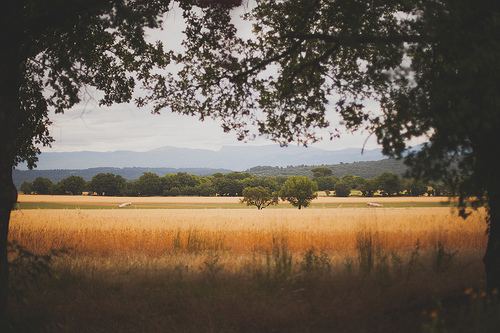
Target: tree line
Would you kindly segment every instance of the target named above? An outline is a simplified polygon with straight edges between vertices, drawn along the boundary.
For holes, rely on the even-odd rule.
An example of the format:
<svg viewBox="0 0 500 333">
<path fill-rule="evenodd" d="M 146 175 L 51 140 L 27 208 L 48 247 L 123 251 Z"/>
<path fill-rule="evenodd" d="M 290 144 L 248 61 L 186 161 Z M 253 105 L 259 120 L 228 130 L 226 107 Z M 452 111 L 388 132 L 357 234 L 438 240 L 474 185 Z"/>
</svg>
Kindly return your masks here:
<svg viewBox="0 0 500 333">
<path fill-rule="evenodd" d="M 72 175 L 54 184 L 49 178 L 38 177 L 32 182 L 24 181 L 20 187 L 20 191 L 26 194 L 79 195 L 84 193 L 107 196 L 244 196 L 244 189 L 262 187 L 270 193 L 278 193 L 282 190 L 284 185 L 292 176 L 258 177 L 247 172 L 215 173 L 209 176 L 198 176 L 182 172 L 175 174 L 168 174 L 163 177 L 151 172 L 145 172 L 136 180 L 130 181 L 119 175 L 111 173 L 101 173 L 94 175 L 90 181 L 85 181 L 83 177 Z M 388 196 L 420 196 L 424 195 L 435 196 L 445 196 L 454 195 L 458 192 L 453 186 L 437 183 L 426 183 L 412 179 L 405 179 L 391 172 L 384 172 L 372 179 L 363 178 L 359 176 L 345 175 L 339 178 L 333 175 L 333 171 L 327 167 L 316 167 L 311 170 L 313 177 L 299 176 L 309 179 L 317 185 L 317 191 L 323 191 L 328 195 L 346 197 L 355 191 L 359 195 L 370 197 L 375 195 Z"/>
</svg>

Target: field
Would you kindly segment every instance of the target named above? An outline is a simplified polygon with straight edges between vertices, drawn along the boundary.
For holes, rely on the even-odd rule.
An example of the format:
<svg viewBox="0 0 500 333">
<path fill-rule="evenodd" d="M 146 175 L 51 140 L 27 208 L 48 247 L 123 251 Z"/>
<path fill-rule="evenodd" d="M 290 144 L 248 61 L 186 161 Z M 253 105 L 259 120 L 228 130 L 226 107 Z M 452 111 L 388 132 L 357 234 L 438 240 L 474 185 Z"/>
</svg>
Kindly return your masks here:
<svg viewBox="0 0 500 333">
<path fill-rule="evenodd" d="M 498 308 L 490 308 L 482 293 L 484 272 L 481 260 L 486 246 L 485 210 L 475 212 L 465 220 L 459 218 L 451 203 L 442 198 L 317 198 L 311 208 L 296 210 L 285 204 L 260 211 L 238 203 L 238 198 L 125 198 L 50 196 L 20 196 L 20 209 L 12 213 L 10 238 L 29 252 L 13 252 L 11 258 L 27 264 L 15 272 L 16 280 L 30 283 L 14 283 L 10 312 L 16 329 L 29 327 L 31 331 L 50 332 L 408 332 L 468 331 L 496 329 L 500 323 L 488 320 L 498 315 Z M 30 273 L 34 267 L 47 274 L 32 281 Z M 384 206 L 377 208 L 367 206 L 368 200 Z M 132 202 L 131 206 L 118 210 L 118 204 Z M 44 255 L 52 254 L 46 265 Z"/>
</svg>

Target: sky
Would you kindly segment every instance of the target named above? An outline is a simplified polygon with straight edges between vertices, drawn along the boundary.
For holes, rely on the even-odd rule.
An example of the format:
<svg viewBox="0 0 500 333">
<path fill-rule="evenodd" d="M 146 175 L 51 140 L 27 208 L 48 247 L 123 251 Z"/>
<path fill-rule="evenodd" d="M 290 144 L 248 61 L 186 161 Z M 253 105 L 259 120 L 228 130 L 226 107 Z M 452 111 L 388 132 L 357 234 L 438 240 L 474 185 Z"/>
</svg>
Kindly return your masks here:
<svg viewBox="0 0 500 333">
<path fill-rule="evenodd" d="M 137 108 L 133 103 L 127 104 L 119 104 L 108 107 L 102 107 L 98 105 L 98 98 L 96 93 L 89 91 L 84 94 L 84 101 L 62 114 L 50 114 L 50 118 L 53 123 L 50 128 L 51 134 L 55 140 L 51 148 L 45 147 L 41 151 L 59 152 L 82 151 L 98 151 L 103 152 L 121 150 L 146 151 L 165 146 L 199 149 L 219 150 L 224 145 L 262 145 L 275 144 L 272 141 L 259 137 L 251 141 L 239 142 L 235 132 L 223 133 L 220 121 L 208 119 L 202 122 L 195 117 L 174 114 L 166 110 L 159 115 L 152 115 L 150 108 Z M 149 32 L 150 40 L 162 40 L 165 46 L 176 51 L 181 51 L 182 32 L 184 25 L 181 12 L 178 8 L 174 8 L 167 15 L 163 29 Z M 328 129 L 320 133 L 325 139 L 310 146 L 328 150 L 337 150 L 353 147 L 369 149 L 379 148 L 375 138 L 368 133 L 346 134 L 339 139 L 329 140 Z M 249 24 L 244 25 L 240 19 L 234 22 L 241 34 L 246 35 L 250 34 L 250 28 Z M 236 17 L 249 8 L 242 6 L 231 13 Z M 332 111 L 329 116 L 333 124 L 337 124 L 338 120 Z"/>
</svg>

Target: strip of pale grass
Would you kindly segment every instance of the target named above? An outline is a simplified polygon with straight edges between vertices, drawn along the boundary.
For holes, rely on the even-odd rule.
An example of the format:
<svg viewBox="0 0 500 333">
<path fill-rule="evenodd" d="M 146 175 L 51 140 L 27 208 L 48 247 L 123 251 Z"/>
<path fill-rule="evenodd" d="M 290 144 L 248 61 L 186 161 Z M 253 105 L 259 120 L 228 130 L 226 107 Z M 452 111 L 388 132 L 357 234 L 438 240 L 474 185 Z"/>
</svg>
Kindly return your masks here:
<svg viewBox="0 0 500 333">
<path fill-rule="evenodd" d="M 197 203 L 182 202 L 176 203 L 144 203 L 140 202 L 120 209 L 126 210 L 135 209 L 257 209 L 253 206 L 250 207 L 244 204 L 236 203 L 219 203 L 215 202 Z M 18 209 L 24 210 L 37 209 L 118 209 L 118 204 L 110 203 L 104 203 L 100 204 L 83 202 L 75 204 L 71 203 L 47 202 L 22 202 L 18 204 Z M 383 208 L 401 208 L 424 207 L 430 208 L 435 207 L 456 207 L 457 203 L 439 202 L 388 202 Z M 347 202 L 345 203 L 313 203 L 306 209 L 343 208 L 372 208 L 365 203 L 353 202 Z M 287 203 L 281 203 L 277 205 L 268 207 L 265 210 L 280 209 L 298 209 Z"/>
<path fill-rule="evenodd" d="M 96 196 L 58 195 L 54 196 L 50 195 L 32 195 L 18 194 L 18 202 L 58 202 L 79 203 L 83 202 L 94 203 L 100 203 L 104 202 L 111 203 L 119 203 L 133 201 L 143 203 L 205 203 L 209 202 L 226 203 L 237 203 L 240 198 L 236 197 L 227 197 L 223 196 L 209 197 L 200 197 L 196 196 L 192 197 L 120 197 Z M 322 203 L 332 203 L 359 202 L 363 203 L 370 202 L 386 203 L 391 202 L 447 202 L 449 198 L 443 197 L 354 197 L 337 197 L 331 196 L 329 197 L 319 197 L 313 202 Z"/>
</svg>

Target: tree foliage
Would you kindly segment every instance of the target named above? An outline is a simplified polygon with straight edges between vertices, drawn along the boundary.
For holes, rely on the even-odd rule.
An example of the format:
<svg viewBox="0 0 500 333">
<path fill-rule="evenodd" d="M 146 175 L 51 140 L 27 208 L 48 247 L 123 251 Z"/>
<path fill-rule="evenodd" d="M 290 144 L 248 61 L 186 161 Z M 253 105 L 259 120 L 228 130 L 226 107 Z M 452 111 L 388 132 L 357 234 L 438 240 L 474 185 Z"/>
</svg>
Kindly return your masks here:
<svg viewBox="0 0 500 333">
<path fill-rule="evenodd" d="M 148 172 L 144 172 L 142 176 L 134 183 L 134 190 L 138 195 L 143 196 L 154 196 L 163 194 L 162 186 L 161 177 L 154 173 Z"/>
<path fill-rule="evenodd" d="M 109 173 L 99 173 L 93 177 L 89 183 L 89 190 L 99 195 L 108 196 L 120 196 L 124 194 L 126 181 L 122 176 Z"/>
<path fill-rule="evenodd" d="M 375 178 L 375 182 L 377 183 L 377 189 L 381 192 L 383 196 L 394 196 L 399 194 L 403 189 L 403 184 L 400 178 L 396 175 L 389 172 L 385 172 Z"/>
<path fill-rule="evenodd" d="M 257 187 L 248 187 L 243 190 L 243 197 L 240 201 L 240 203 L 245 203 L 249 206 L 256 206 L 258 210 L 262 210 L 270 205 L 277 205 L 279 200 L 277 192 L 272 192 L 267 188 L 260 186 Z"/>
<path fill-rule="evenodd" d="M 351 192 L 351 187 L 347 181 L 341 180 L 335 184 L 334 191 L 335 189 L 335 195 L 338 197 L 349 197 Z"/>
<path fill-rule="evenodd" d="M 313 175 L 315 178 L 328 177 L 333 175 L 333 171 L 330 168 L 322 166 L 320 167 L 316 167 L 311 169 L 311 171 L 313 174 Z"/>
<path fill-rule="evenodd" d="M 308 207 L 313 199 L 317 198 L 317 192 L 318 188 L 317 184 L 307 177 L 297 176 L 291 176 L 284 184 L 279 194 L 279 195 L 283 201 L 287 201 L 291 204 L 299 209 L 303 207 Z"/>
<path fill-rule="evenodd" d="M 59 194 L 65 194 L 80 195 L 85 191 L 87 183 L 82 177 L 73 175 L 63 179 L 59 182 L 57 183 L 56 188 L 56 193 Z"/>
<path fill-rule="evenodd" d="M 33 182 L 31 187 L 31 191 L 41 195 L 48 194 L 52 194 L 54 189 L 54 185 L 52 181 L 48 178 L 37 177 Z"/>
</svg>

